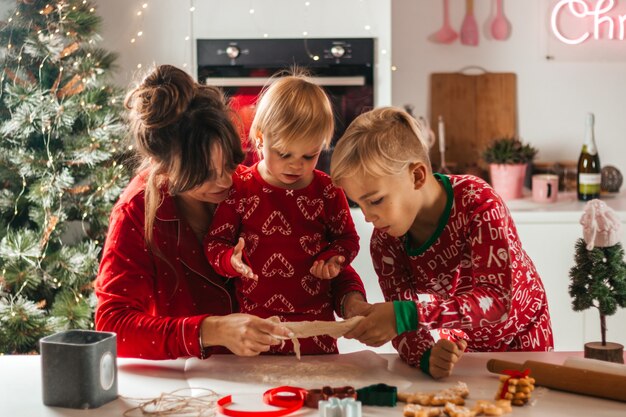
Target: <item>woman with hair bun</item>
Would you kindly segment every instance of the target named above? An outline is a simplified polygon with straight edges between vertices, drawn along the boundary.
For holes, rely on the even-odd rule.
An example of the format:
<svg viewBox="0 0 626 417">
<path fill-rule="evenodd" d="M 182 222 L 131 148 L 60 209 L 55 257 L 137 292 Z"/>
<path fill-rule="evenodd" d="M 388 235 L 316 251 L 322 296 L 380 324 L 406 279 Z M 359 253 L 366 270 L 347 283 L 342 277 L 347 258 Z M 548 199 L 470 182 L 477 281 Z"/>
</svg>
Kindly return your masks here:
<svg viewBox="0 0 626 417">
<path fill-rule="evenodd" d="M 142 162 L 137 174 L 126 188 L 111 213 L 108 233 L 95 286 L 98 300 L 95 319 L 97 330 L 117 332 L 118 356 L 151 359 L 168 359 L 193 356 L 203 358 L 213 353 L 233 353 L 244 356 L 253 356 L 269 350 L 271 345 L 280 343 L 279 337 L 290 337 L 290 331 L 279 324 L 251 315 L 235 313 L 237 307 L 231 282 L 214 272 L 204 256 L 202 241 L 209 228 L 216 206 L 227 197 L 232 183 L 231 176 L 244 158 L 238 133 L 231 122 L 231 115 L 220 89 L 199 84 L 187 73 L 173 66 L 162 65 L 157 67 L 126 97 L 125 105 L 128 110 L 135 149 Z"/>
</svg>

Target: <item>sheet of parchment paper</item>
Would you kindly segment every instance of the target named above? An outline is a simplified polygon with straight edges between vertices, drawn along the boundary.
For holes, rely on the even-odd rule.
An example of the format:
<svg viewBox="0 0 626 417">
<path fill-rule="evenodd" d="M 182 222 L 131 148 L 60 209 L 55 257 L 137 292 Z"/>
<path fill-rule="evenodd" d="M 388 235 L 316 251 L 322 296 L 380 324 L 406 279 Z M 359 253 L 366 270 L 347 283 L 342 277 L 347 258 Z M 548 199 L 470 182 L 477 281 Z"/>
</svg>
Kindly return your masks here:
<svg viewBox="0 0 626 417">
<path fill-rule="evenodd" d="M 187 361 L 186 372 L 190 386 L 195 387 L 211 388 L 218 392 L 256 392 L 282 385 L 291 385 L 308 389 L 329 386 L 336 387 L 350 385 L 356 388 L 378 383 L 385 383 L 402 389 L 410 386 L 410 381 L 403 377 L 392 373 L 388 369 L 388 360 L 371 351 L 365 350 L 358 352 L 343 354 L 315 355 L 304 355 L 299 362 L 294 356 L 264 355 L 253 357 L 240 357 L 233 355 L 214 355 L 206 360 L 191 358 Z"/>
</svg>

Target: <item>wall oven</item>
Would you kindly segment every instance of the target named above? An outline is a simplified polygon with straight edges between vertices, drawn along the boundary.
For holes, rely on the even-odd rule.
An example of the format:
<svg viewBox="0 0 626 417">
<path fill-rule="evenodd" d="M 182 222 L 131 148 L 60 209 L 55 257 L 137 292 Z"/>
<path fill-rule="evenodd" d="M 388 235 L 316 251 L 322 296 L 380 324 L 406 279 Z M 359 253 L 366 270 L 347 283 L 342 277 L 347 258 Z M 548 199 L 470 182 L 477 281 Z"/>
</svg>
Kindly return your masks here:
<svg viewBox="0 0 626 417">
<path fill-rule="evenodd" d="M 256 150 L 248 141 L 249 127 L 253 117 L 257 97 L 272 75 L 278 71 L 290 68 L 295 65 L 306 69 L 312 74 L 312 80 L 323 87 L 329 96 L 333 105 L 335 118 L 335 131 L 330 149 L 322 154 L 317 168 L 328 173 L 331 153 L 334 145 L 354 118 L 363 112 L 372 109 L 374 104 L 374 41 L 370 38 L 334 39 L 308 38 L 304 39 L 197 39 L 198 81 L 221 87 L 230 99 L 232 108 L 237 112 L 241 127 L 242 144 L 247 153 L 246 164 L 250 165 L 257 160 Z"/>
</svg>

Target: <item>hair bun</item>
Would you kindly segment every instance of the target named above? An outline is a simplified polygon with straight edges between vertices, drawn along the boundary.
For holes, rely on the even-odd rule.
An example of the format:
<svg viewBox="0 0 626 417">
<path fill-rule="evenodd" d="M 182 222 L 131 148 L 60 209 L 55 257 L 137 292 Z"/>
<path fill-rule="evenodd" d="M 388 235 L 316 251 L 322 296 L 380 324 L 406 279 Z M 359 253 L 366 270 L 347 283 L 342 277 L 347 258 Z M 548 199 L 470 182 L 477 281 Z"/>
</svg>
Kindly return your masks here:
<svg viewBox="0 0 626 417">
<path fill-rule="evenodd" d="M 134 111 L 147 129 L 156 129 L 165 127 L 178 122 L 194 97 L 195 80 L 187 73 L 175 67 L 168 65 L 163 65 L 158 67 L 145 78 L 141 85 L 131 92 L 126 100 L 126 107 Z"/>
</svg>

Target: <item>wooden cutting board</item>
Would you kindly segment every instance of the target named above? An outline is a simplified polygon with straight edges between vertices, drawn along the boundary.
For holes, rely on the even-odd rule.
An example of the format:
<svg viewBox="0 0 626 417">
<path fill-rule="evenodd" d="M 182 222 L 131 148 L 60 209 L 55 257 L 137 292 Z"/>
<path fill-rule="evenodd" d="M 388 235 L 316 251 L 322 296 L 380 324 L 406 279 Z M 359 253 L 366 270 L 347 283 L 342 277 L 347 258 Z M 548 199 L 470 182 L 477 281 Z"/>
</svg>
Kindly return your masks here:
<svg viewBox="0 0 626 417">
<path fill-rule="evenodd" d="M 481 155 L 488 144 L 495 138 L 517 136 L 517 106 L 516 73 L 499 73 L 485 72 L 477 75 L 458 72 L 456 73 L 432 73 L 430 81 L 430 126 L 438 137 L 438 116 L 442 115 L 445 125 L 446 162 L 456 167 L 455 171 L 462 173 L 467 167 L 477 163 L 482 169 L 487 167 Z M 436 169 L 440 166 L 439 143 L 437 142 L 431 150 L 432 166 Z"/>
</svg>

